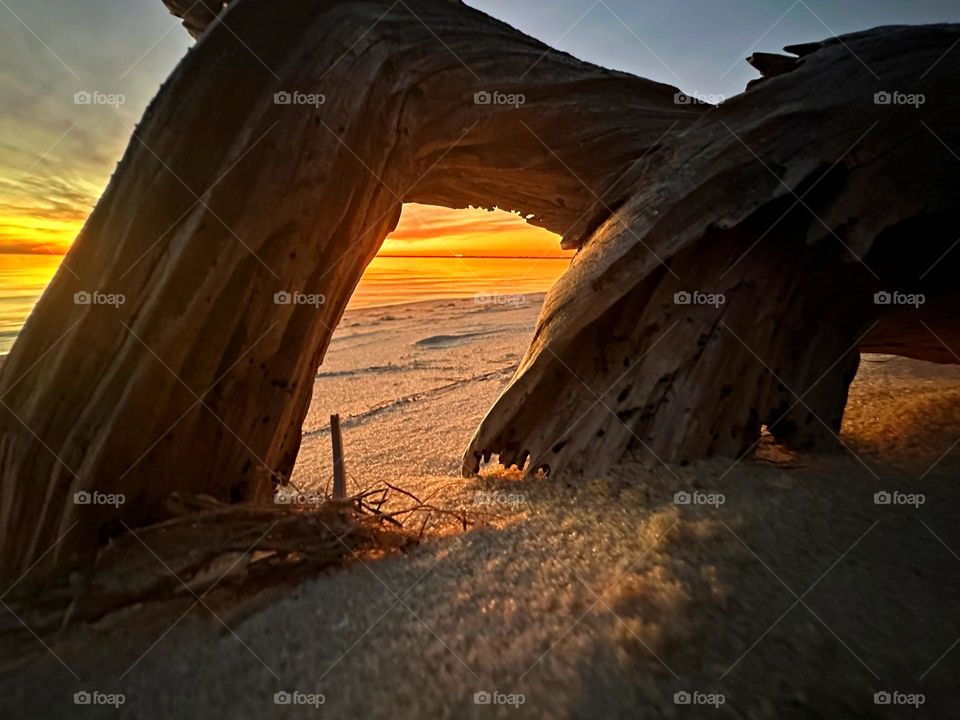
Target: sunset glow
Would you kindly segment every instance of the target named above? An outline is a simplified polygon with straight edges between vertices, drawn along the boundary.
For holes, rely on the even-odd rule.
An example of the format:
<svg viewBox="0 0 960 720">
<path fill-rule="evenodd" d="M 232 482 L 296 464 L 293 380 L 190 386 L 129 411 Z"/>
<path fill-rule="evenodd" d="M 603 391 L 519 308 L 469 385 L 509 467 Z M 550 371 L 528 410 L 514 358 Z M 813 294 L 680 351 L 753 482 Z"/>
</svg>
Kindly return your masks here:
<svg viewBox="0 0 960 720">
<path fill-rule="evenodd" d="M 472 208 L 460 210 L 410 204 L 405 206 L 400 223 L 395 231 L 388 236 L 379 253 L 385 256 L 430 256 L 453 257 L 458 256 L 559 258 L 568 257 L 572 254 L 560 248 L 560 237 L 543 229 L 532 226 L 516 214 Z M 13 214 L 10 207 L 6 208 L 8 214 L 0 216 L 0 254 L 64 255 L 86 220 L 85 207 L 20 207 L 21 214 Z"/>
<path fill-rule="evenodd" d="M 83 224 L 83 220 L 60 219 L 24 216 L 0 216 L 0 254 L 21 254 L 64 255 Z"/>
<path fill-rule="evenodd" d="M 386 305 L 442 297 L 471 297 L 480 292 L 540 292 L 551 286 L 564 270 L 572 252 L 561 250 L 559 236 L 528 224 L 517 214 L 472 208 L 459 210 L 408 204 L 395 231 L 387 237 L 378 256 L 368 269 L 351 302 L 351 307 Z M 90 206 L 82 192 L 77 192 L 73 206 L 63 198 L 30 202 L 28 197 L 4 203 L 0 217 L 0 284 L 4 288 L 0 300 L 0 355 L 8 351 L 19 330 L 84 224 Z M 474 260 L 470 258 L 492 258 L 496 260 Z"/>
<path fill-rule="evenodd" d="M 530 225 L 518 215 L 500 211 L 490 211 L 474 208 L 455 210 L 431 206 L 409 204 L 404 206 L 400 223 L 395 231 L 388 236 L 380 251 L 380 255 L 527 257 L 569 257 L 571 253 L 560 248 L 560 238 L 546 230 Z"/>
</svg>

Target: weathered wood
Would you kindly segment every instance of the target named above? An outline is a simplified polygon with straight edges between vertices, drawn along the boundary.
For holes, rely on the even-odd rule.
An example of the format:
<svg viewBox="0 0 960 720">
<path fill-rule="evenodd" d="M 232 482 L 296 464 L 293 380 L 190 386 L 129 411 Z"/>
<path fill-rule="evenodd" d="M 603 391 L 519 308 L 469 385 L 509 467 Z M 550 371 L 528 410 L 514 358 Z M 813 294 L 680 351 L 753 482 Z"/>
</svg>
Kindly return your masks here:
<svg viewBox="0 0 960 720">
<path fill-rule="evenodd" d="M 339 415 L 335 414 L 331 415 L 330 422 L 332 446 L 333 470 L 333 496 L 334 500 L 346 498 L 346 472 L 341 428 Z"/>
<path fill-rule="evenodd" d="M 798 62 L 798 58 L 785 55 L 759 52 L 753 54 L 747 58 L 747 62 L 761 73 L 765 77 L 773 77 L 788 73 L 796 69 Z"/>
<path fill-rule="evenodd" d="M 223 0 L 162 0 L 170 12 L 183 20 L 183 25 L 193 37 L 198 37 L 217 17 L 228 3 Z"/>
<path fill-rule="evenodd" d="M 960 253 L 949 253 L 960 217 L 960 185 L 953 181 L 958 161 L 943 146 L 960 147 L 960 97 L 951 89 L 960 75 L 960 57 L 946 52 L 960 37 L 957 25 L 884 28 L 790 49 L 805 56 L 792 72 L 767 79 L 710 111 L 673 142 L 647 157 L 628 201 L 591 238 L 546 299 L 534 339 L 516 375 L 480 425 L 464 456 L 464 474 L 471 474 L 490 457 L 536 470 L 602 472 L 632 451 L 666 462 L 683 462 L 715 454 L 736 456 L 753 445 L 764 423 L 782 440 L 803 447 L 835 443 L 858 349 L 955 362 L 943 344 L 960 351 L 960 300 L 952 279 L 960 269 Z M 895 289 L 926 294 L 921 310 L 874 304 L 874 293 Z M 719 309 L 673 305 L 674 291 L 724 293 L 726 301 Z M 875 103 L 876 92 L 923 93 L 928 101 L 919 108 Z"/>
<path fill-rule="evenodd" d="M 763 424 L 791 445 L 817 445 L 838 429 L 857 344 L 926 356 L 934 341 L 915 346 L 917 317 L 872 302 L 873 293 L 910 281 L 942 315 L 937 335 L 949 345 L 957 341 L 956 256 L 942 251 L 954 239 L 960 204 L 955 160 L 942 146 L 959 147 L 957 27 L 885 28 L 791 49 L 804 61 L 716 108 L 675 103 L 677 89 L 582 63 L 453 0 L 234 2 L 216 22 L 219 3 L 167 2 L 201 38 L 151 104 L 108 188 L 55 277 L 1 370 L 0 575 L 13 576 L 42 558 L 41 566 L 88 555 L 119 527 L 161 520 L 169 493 L 182 489 L 224 502 L 266 501 L 292 470 L 317 368 L 358 279 L 408 202 L 513 209 L 581 251 L 545 303 L 532 344 L 514 380 L 484 419 L 463 460 L 467 473 L 494 452 L 507 464 L 601 471 L 635 450 L 676 462 L 749 448 Z M 874 104 L 874 92 L 922 92 L 931 100 L 920 108 Z M 120 507 L 73 504 L 75 492 L 124 494 Z M 723 293 L 722 305 L 677 304 L 677 292 Z M 903 255 L 937 268 L 915 280 L 904 275 Z M 76 303 L 77 293 L 99 293 L 115 298 L 116 306 Z"/>
<path fill-rule="evenodd" d="M 602 69 L 553 50 L 478 11 L 448 0 L 415 0 L 410 3 L 284 0 L 232 3 L 221 23 L 211 25 L 150 104 L 110 184 L 73 246 L 60 273 L 56 275 L 19 337 L 0 376 L 0 429 L 8 439 L 0 483 L 0 575 L 12 575 L 42 555 L 67 530 L 70 536 L 43 558 L 54 563 L 73 553 L 87 554 L 123 520 L 133 526 L 163 518 L 165 497 L 177 489 L 231 501 L 269 501 L 273 484 L 285 482 L 296 458 L 314 375 L 354 287 L 407 202 L 513 209 L 577 247 L 623 197 L 634 161 L 699 117 L 704 108 L 675 105 L 676 88 Z M 72 504 L 72 495 L 83 490 L 126 495 L 120 508 Z M 96 291 L 125 297 L 119 307 L 74 304 L 75 293 Z M 302 94 L 291 104 L 277 104 L 276 93 Z"/>
</svg>

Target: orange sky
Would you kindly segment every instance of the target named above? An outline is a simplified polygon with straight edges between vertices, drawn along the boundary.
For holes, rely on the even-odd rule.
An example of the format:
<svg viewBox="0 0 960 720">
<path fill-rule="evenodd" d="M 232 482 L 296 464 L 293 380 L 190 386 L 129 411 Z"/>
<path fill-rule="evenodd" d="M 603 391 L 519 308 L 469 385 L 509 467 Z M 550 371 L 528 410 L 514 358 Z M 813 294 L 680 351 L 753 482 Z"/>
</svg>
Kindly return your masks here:
<svg viewBox="0 0 960 720">
<path fill-rule="evenodd" d="M 23 23 L 43 29 L 43 44 L 19 22 L 0 22 L 0 165 L 0 264 L 5 254 L 62 255 L 70 247 L 113 172 L 147 103 L 193 42 L 160 2 L 117 4 L 117 13 L 88 7 L 88 3 L 63 3 L 54 17 L 43 4 L 23 3 Z M 383 254 L 437 255 L 562 256 L 557 236 L 527 225 L 518 216 L 474 210 L 452 211 L 408 204 L 398 229 L 384 245 Z M 93 90 L 115 93 L 125 98 L 120 105 L 75 104 L 75 92 Z"/>
<path fill-rule="evenodd" d="M 0 253 L 63 254 L 73 242 L 106 182 L 102 168 L 72 164 L 73 158 L 61 158 L 52 154 L 23 168 L 3 167 L 4 163 L 0 163 Z M 9 124 L 0 122 L 0 129 Z"/>
<path fill-rule="evenodd" d="M 382 255 L 407 255 L 527 257 L 568 257 L 570 253 L 560 250 L 558 236 L 528 224 L 518 215 L 497 211 L 490 212 L 480 209 L 451 210 L 444 208 L 411 204 L 406 205 L 398 228 L 386 240 L 381 250 Z M 66 194 L 63 188 L 57 188 L 57 195 L 18 198 L 0 204 L 0 254 L 64 254 L 82 226 L 93 200 L 79 191 Z"/>
<path fill-rule="evenodd" d="M 511 257 L 568 257 L 571 253 L 561 250 L 559 237 L 543 229 L 529 225 L 518 215 L 500 211 L 489 211 L 474 208 L 459 210 L 412 204 L 404 205 L 400 225 L 386 240 L 380 251 L 381 255 L 468 255 Z"/>
</svg>

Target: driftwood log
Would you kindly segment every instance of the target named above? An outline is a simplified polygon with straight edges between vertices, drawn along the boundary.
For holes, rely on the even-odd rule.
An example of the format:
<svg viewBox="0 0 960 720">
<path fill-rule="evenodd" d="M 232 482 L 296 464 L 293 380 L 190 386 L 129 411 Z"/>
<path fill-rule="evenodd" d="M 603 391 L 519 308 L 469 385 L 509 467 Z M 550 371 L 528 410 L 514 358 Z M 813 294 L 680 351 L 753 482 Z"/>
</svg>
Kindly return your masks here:
<svg viewBox="0 0 960 720">
<path fill-rule="evenodd" d="M 953 89 L 960 71 L 957 26 L 882 28 L 751 59 L 766 77 L 718 108 L 687 100 L 676 88 L 578 62 L 455 0 L 293 0 L 190 3 L 164 0 L 199 40 L 146 111 L 111 182 L 0 370 L 0 576 L 89 554 L 124 523 L 134 526 L 162 519 L 165 499 L 175 490 L 209 495 L 223 502 L 266 501 L 292 470 L 316 371 L 352 291 L 407 202 L 507 208 L 556 233 L 579 253 L 544 305 L 533 342 L 516 376 L 480 426 L 463 459 L 468 474 L 487 456 L 534 469 L 601 471 L 636 449 L 672 462 L 747 451 L 765 423 L 780 440 L 808 448 L 833 439 L 861 350 L 882 351 L 952 363 L 959 345 L 954 254 L 960 197 L 954 148 L 960 148 L 959 98 Z M 925 294 L 920 309 L 873 301 L 881 291 Z M 874 103 L 878 92 L 924 94 L 923 106 Z M 125 496 L 123 505 L 74 504 L 77 492 Z M 680 293 L 723 294 L 723 304 L 684 304 Z"/>
<path fill-rule="evenodd" d="M 954 119 L 960 98 L 948 89 L 960 75 L 960 58 L 946 52 L 960 37 L 958 26 L 881 28 L 820 43 L 786 48 L 798 57 L 791 70 L 776 64 L 777 77 L 761 79 L 747 92 L 713 109 L 645 159 L 626 203 L 594 233 L 548 297 L 533 342 L 515 378 L 482 423 L 464 458 L 467 473 L 493 452 L 508 463 L 529 460 L 532 468 L 604 470 L 633 448 L 673 462 L 719 454 L 738 456 L 754 445 L 763 424 L 780 440 L 804 449 L 835 442 L 860 351 L 893 353 L 940 362 L 960 362 L 960 297 L 953 282 L 960 256 L 949 252 L 959 238 L 960 186 L 949 178 L 960 169 L 960 124 Z M 723 295 L 722 306 L 676 304 L 675 293 Z M 883 94 L 923 97 L 923 105 L 883 104 Z M 903 304 L 912 295 L 922 295 L 922 306 Z"/>
</svg>

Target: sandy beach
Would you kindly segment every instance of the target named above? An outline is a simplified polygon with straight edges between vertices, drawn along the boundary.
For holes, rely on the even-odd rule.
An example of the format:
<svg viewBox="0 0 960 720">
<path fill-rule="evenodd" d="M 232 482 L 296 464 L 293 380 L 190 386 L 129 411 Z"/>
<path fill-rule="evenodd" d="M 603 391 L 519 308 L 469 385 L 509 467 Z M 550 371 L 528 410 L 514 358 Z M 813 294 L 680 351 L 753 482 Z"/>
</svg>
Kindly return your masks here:
<svg viewBox="0 0 960 720">
<path fill-rule="evenodd" d="M 960 215 L 960 2 L 836 3 L 428 0 L 0 2 L 0 189 L 0 720 L 542 719 L 957 720 L 960 676 Z"/>
<path fill-rule="evenodd" d="M 901 718 L 905 708 L 875 705 L 875 692 L 924 693 L 924 706 L 910 717 L 952 718 L 959 655 L 949 652 L 960 635 L 960 530 L 956 517 L 960 390 L 960 369 L 876 355 L 865 357 L 853 389 L 843 433 L 846 451 L 799 458 L 763 442 L 754 459 L 719 459 L 676 468 L 642 456 L 602 477 L 518 480 L 516 473 L 490 471 L 470 481 L 459 478 L 460 454 L 478 421 L 511 376 L 529 339 L 542 295 L 500 301 L 450 300 L 350 311 L 341 323 L 317 380 L 294 482 L 304 491 L 324 489 L 330 474 L 328 415 L 341 413 L 352 490 L 386 480 L 442 507 L 493 514 L 464 531 L 436 530 L 412 551 L 350 564 L 234 612 L 175 603 L 129 609 L 92 626 L 70 627 L 45 649 L 39 641 L 5 654 L 0 701 L 3 717 L 77 718 L 74 691 L 124 692 L 123 716 L 142 718 L 203 717 L 589 717 Z M 319 707 L 274 705 L 275 692 L 324 696 Z M 923 504 L 875 504 L 877 492 L 923 495 Z M 716 708 L 676 705 L 675 693 L 690 693 L 694 703 L 714 699 Z M 82 717 L 114 717 L 114 709 L 89 707 Z M 694 504 L 677 503 L 677 493 L 689 493 Z"/>
<path fill-rule="evenodd" d="M 328 417 L 333 413 L 341 414 L 351 489 L 360 490 L 387 476 L 415 493 L 435 489 L 435 485 L 459 478 L 461 457 L 472 432 L 515 371 L 532 334 L 543 294 L 518 294 L 435 301 L 353 311 L 345 316 L 317 375 L 311 409 L 304 424 L 303 441 L 293 481 L 304 490 L 320 490 L 332 476 Z"/>
</svg>

